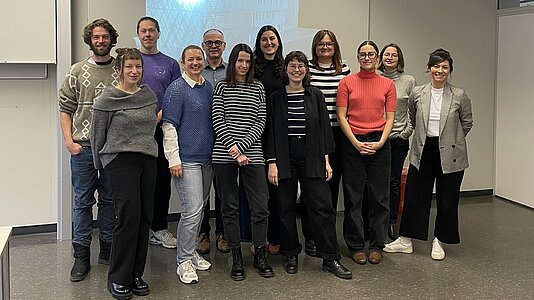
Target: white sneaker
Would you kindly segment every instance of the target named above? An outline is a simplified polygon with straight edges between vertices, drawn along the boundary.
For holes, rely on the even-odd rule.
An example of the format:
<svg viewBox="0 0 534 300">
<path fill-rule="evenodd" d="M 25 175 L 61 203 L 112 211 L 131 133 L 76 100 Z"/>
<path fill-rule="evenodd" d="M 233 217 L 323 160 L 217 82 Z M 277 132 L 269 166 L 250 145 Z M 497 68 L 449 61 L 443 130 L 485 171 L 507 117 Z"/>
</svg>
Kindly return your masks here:
<svg viewBox="0 0 534 300">
<path fill-rule="evenodd" d="M 178 265 L 177 270 L 177 274 L 179 277 L 181 282 L 187 284 L 193 284 L 198 282 L 198 276 L 196 272 L 195 268 L 191 260 L 188 260 Z"/>
<path fill-rule="evenodd" d="M 202 271 L 208 270 L 211 266 L 211 263 L 206 260 L 201 256 L 199 255 L 197 251 L 194 251 L 193 255 L 193 259 L 192 262 L 195 268 L 196 269 Z"/>
<path fill-rule="evenodd" d="M 384 252 L 391 253 L 404 253 L 409 254 L 413 253 L 413 245 L 411 239 L 404 237 L 399 237 L 394 241 L 390 243 L 385 245 L 383 249 Z"/>
<path fill-rule="evenodd" d="M 161 245 L 166 248 L 172 249 L 176 248 L 177 243 L 177 239 L 166 229 L 165 229 L 154 232 L 150 230 L 151 233 L 150 244 L 157 245 Z"/>
<path fill-rule="evenodd" d="M 443 260 L 445 257 L 445 253 L 444 249 L 443 249 L 440 241 L 436 238 L 434 238 L 432 245 L 431 258 L 435 260 Z"/>
</svg>

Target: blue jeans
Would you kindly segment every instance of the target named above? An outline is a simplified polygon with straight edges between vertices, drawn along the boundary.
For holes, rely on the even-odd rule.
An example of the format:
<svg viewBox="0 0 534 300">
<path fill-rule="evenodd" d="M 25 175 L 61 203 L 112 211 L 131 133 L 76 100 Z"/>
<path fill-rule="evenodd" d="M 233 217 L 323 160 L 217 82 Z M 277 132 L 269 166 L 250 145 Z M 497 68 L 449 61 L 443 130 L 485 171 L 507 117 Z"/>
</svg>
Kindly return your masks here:
<svg viewBox="0 0 534 300">
<path fill-rule="evenodd" d="M 172 177 L 174 182 L 181 206 L 181 216 L 177 228 L 177 263 L 180 264 L 188 260 L 192 260 L 196 245 L 197 237 L 199 233 L 203 215 L 203 208 L 209 199 L 211 186 L 213 178 L 213 170 L 211 162 L 195 163 L 182 163 L 182 178 Z"/>
<path fill-rule="evenodd" d="M 93 215 L 91 210 L 96 202 L 94 193 L 98 190 L 98 212 L 97 219 L 101 240 L 111 243 L 113 230 L 115 223 L 115 216 L 108 179 L 103 170 L 96 170 L 94 167 L 91 147 L 83 147 L 79 155 L 71 155 L 71 179 L 73 186 L 74 193 L 73 214 L 73 236 L 72 238 L 73 242 L 86 247 L 90 246 L 91 240 Z"/>
</svg>

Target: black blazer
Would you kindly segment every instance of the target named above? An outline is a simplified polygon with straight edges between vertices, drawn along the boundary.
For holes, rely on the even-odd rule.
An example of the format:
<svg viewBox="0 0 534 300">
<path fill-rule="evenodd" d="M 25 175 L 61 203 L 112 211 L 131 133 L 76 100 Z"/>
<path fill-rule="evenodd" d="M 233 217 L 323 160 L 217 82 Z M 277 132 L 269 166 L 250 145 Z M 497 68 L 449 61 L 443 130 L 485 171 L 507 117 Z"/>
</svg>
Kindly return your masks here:
<svg viewBox="0 0 534 300">
<path fill-rule="evenodd" d="M 326 178 L 326 168 L 325 155 L 334 152 L 335 145 L 324 96 L 320 90 L 314 87 L 310 86 L 305 88 L 304 99 L 304 105 L 306 117 L 306 176 L 313 178 Z M 264 154 L 266 161 L 275 157 L 280 179 L 291 178 L 289 151 L 288 124 L 288 109 L 287 94 L 285 87 L 274 92 L 271 96 L 267 104 L 267 119 L 266 130 L 264 145 Z"/>
</svg>

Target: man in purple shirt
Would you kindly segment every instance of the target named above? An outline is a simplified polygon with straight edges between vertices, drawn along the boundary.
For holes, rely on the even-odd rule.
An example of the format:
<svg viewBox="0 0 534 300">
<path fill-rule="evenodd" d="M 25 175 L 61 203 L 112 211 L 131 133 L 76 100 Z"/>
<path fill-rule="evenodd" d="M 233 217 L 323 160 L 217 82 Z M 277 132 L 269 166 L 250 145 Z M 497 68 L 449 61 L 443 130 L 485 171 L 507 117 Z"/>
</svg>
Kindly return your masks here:
<svg viewBox="0 0 534 300">
<path fill-rule="evenodd" d="M 161 105 L 167 87 L 175 80 L 181 76 L 180 68 L 176 60 L 160 52 L 157 47 L 157 42 L 160 36 L 160 29 L 158 21 L 151 17 L 145 16 L 140 19 L 137 24 L 137 32 L 139 40 L 141 44 L 140 51 L 144 62 L 143 83 L 147 84 L 155 93 L 157 97 L 158 123 L 162 116 Z M 166 248 L 176 248 L 176 239 L 168 230 L 167 216 L 168 214 L 171 191 L 171 175 L 169 169 L 168 162 L 164 155 L 163 148 L 163 133 L 159 122 L 155 132 L 155 138 L 158 144 L 157 172 L 154 202 L 153 219 L 150 232 L 150 243 L 156 245 L 161 245 Z"/>
</svg>

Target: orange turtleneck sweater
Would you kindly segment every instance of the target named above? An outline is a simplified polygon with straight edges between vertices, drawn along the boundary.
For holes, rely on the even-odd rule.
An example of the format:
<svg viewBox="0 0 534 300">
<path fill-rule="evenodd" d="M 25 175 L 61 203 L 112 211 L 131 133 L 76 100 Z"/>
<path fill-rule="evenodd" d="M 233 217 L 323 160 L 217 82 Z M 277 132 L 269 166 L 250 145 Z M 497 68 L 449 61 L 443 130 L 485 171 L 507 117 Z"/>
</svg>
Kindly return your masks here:
<svg viewBox="0 0 534 300">
<path fill-rule="evenodd" d="M 347 107 L 347 114 L 348 122 L 354 134 L 365 134 L 376 131 L 383 131 L 386 122 L 385 115 L 386 112 L 395 112 L 396 108 L 396 89 L 393 81 L 385 77 L 379 75 L 374 71 L 368 71 L 361 69 L 358 73 L 347 76 L 340 81 L 337 93 L 337 107 Z"/>
</svg>

